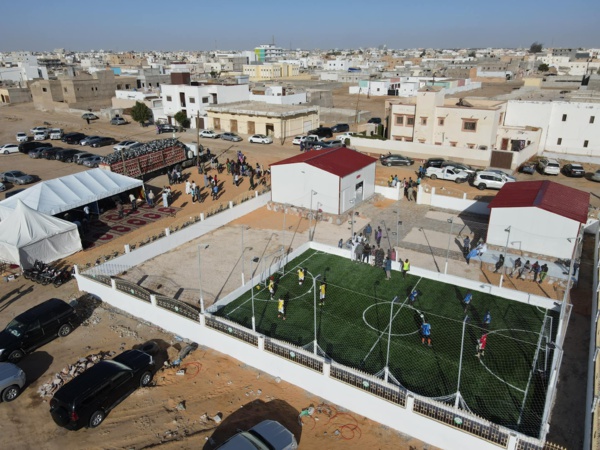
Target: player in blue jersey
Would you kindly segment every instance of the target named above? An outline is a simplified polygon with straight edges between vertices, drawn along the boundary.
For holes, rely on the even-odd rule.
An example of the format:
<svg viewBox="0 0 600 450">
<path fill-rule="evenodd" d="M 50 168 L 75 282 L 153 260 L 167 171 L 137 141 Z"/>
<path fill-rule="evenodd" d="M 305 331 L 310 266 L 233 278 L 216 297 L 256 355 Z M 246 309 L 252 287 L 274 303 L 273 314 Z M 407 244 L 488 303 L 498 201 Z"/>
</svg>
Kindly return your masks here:
<svg viewBox="0 0 600 450">
<path fill-rule="evenodd" d="M 466 314 L 473 296 L 471 292 L 467 292 L 463 300 L 464 308 L 464 313 Z"/>
<path fill-rule="evenodd" d="M 492 320 L 490 311 L 487 311 L 483 318 L 483 325 L 485 329 L 489 329 L 490 323 L 491 325 L 491 320 Z"/>
<path fill-rule="evenodd" d="M 416 289 L 413 289 L 409 295 L 409 300 L 411 304 L 413 304 L 421 292 Z"/>
<path fill-rule="evenodd" d="M 428 347 L 432 347 L 431 340 L 431 326 L 424 318 L 421 327 L 421 332 L 422 344 L 425 345 L 425 341 L 427 340 Z"/>
</svg>

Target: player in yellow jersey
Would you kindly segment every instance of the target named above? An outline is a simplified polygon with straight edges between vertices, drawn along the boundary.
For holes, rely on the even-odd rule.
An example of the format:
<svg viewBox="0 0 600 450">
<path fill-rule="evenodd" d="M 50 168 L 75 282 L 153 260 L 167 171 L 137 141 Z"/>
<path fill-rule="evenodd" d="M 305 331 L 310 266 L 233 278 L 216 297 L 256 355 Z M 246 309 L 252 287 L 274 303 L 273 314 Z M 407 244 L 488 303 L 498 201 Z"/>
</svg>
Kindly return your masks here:
<svg viewBox="0 0 600 450">
<path fill-rule="evenodd" d="M 305 276 L 305 269 L 301 267 L 302 268 L 299 268 L 297 272 L 298 274 L 298 282 L 300 286 L 303 285 Z"/>
<path fill-rule="evenodd" d="M 326 294 L 326 282 L 324 281 L 322 281 L 319 288 L 319 304 L 320 306 L 324 306 Z"/>
</svg>

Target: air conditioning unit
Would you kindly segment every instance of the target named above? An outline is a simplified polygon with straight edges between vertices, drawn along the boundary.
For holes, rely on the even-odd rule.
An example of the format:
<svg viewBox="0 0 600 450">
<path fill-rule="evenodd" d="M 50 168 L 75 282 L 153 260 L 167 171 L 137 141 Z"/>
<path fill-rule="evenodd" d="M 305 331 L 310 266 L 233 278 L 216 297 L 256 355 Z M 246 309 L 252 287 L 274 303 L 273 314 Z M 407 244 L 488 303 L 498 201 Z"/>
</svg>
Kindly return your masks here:
<svg viewBox="0 0 600 450">
<path fill-rule="evenodd" d="M 484 145 L 480 145 L 478 148 L 481 150 L 487 150 L 488 148 L 488 146 Z"/>
</svg>

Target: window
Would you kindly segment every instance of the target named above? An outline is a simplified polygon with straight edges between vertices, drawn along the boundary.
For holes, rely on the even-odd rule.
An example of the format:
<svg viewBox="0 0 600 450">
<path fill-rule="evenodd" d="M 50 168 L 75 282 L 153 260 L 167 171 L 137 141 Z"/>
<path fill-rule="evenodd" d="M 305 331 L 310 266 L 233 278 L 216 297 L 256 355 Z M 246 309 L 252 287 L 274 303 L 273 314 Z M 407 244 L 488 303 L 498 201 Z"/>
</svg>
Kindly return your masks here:
<svg viewBox="0 0 600 450">
<path fill-rule="evenodd" d="M 403 125 L 404 123 L 404 116 L 396 116 L 396 125 Z"/>
<path fill-rule="evenodd" d="M 589 141 L 588 140 L 584 140 L 583 147 L 585 148 L 589 147 L 588 146 Z"/>
<path fill-rule="evenodd" d="M 414 126 L 414 116 L 407 116 L 407 120 L 406 122 L 407 126 Z"/>
<path fill-rule="evenodd" d="M 438 125 L 440 126 L 444 126 L 445 120 L 446 119 L 441 117 L 439 118 L 438 119 Z"/>
<path fill-rule="evenodd" d="M 68 91 L 66 87 L 64 87 L 63 90 L 66 94 Z"/>
<path fill-rule="evenodd" d="M 563 114 L 562 117 L 562 121 L 565 122 L 567 121 L 567 114 Z"/>
<path fill-rule="evenodd" d="M 195 103 L 195 99 L 194 97 L 190 97 L 189 100 L 190 103 Z"/>
<path fill-rule="evenodd" d="M 558 138 L 557 141 L 557 145 L 561 145 L 562 141 L 562 138 Z"/>
<path fill-rule="evenodd" d="M 426 126 L 427 124 L 427 117 L 421 117 L 421 124 L 422 126 Z"/>
<path fill-rule="evenodd" d="M 166 101 L 170 102 L 172 101 L 172 97 L 170 96 L 166 96 Z"/>
<path fill-rule="evenodd" d="M 595 120 L 595 116 L 590 116 L 589 123 L 592 124 L 593 124 Z"/>
<path fill-rule="evenodd" d="M 452 147 L 456 147 L 457 146 L 457 142 L 450 142 L 450 146 Z"/>
<path fill-rule="evenodd" d="M 473 149 L 475 148 L 475 144 L 471 143 L 468 143 L 467 146 L 469 149 Z"/>
<path fill-rule="evenodd" d="M 500 113 L 499 120 L 498 124 L 501 125 L 502 125 L 504 114 L 505 113 Z"/>
<path fill-rule="evenodd" d="M 422 144 L 426 143 L 425 142 L 425 139 L 418 139 L 418 142 Z"/>
<path fill-rule="evenodd" d="M 202 103 L 206 103 L 205 104 L 209 102 L 209 98 L 207 97 L 203 97 L 202 99 Z"/>
<path fill-rule="evenodd" d="M 441 147 L 442 143 L 440 142 L 435 142 L 435 145 L 440 145 Z"/>
<path fill-rule="evenodd" d="M 42 90 L 43 92 L 47 92 L 47 88 L 43 87 Z"/>
<path fill-rule="evenodd" d="M 463 125 L 462 129 L 463 131 L 476 132 L 477 126 L 477 120 L 475 120 L 463 119 Z"/>
</svg>

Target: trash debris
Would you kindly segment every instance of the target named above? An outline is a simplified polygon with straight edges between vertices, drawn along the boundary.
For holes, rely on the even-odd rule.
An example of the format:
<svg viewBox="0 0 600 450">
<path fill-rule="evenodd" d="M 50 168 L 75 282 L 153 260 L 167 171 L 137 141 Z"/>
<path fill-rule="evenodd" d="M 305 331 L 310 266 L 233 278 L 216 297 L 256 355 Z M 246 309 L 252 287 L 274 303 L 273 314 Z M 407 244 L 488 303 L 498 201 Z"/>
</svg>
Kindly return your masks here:
<svg viewBox="0 0 600 450">
<path fill-rule="evenodd" d="M 185 375 L 186 372 L 185 369 L 179 369 L 176 373 L 176 375 L 181 376 Z"/>
<path fill-rule="evenodd" d="M 223 414 L 219 413 L 213 417 L 212 418 L 213 421 L 218 424 L 222 421 L 222 415 Z"/>
<path fill-rule="evenodd" d="M 185 401 L 183 401 L 177 404 L 176 409 L 180 411 L 184 411 L 186 410 Z"/>
<path fill-rule="evenodd" d="M 310 417 L 314 414 L 315 410 L 315 409 L 312 404 L 309 407 L 302 410 L 298 417 L 298 422 L 300 426 L 303 426 L 302 418 L 305 416 L 309 416 Z"/>
<path fill-rule="evenodd" d="M 198 344 L 194 343 L 190 345 L 188 345 L 182 349 L 179 353 L 178 358 L 171 364 L 174 366 L 178 366 L 180 365 L 182 360 L 192 352 L 198 348 Z"/>
<path fill-rule="evenodd" d="M 281 378 L 280 377 L 276 377 L 275 379 L 276 383 L 280 383 L 281 382 Z"/>
</svg>

